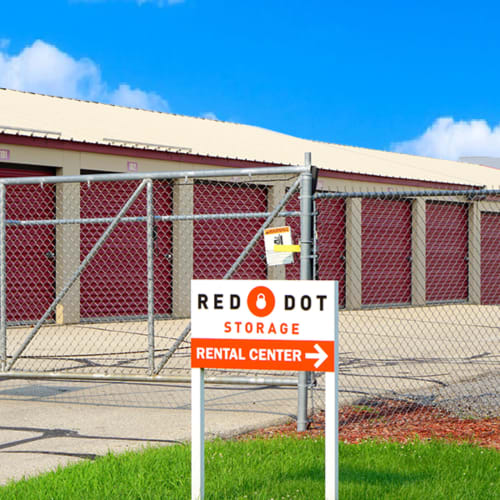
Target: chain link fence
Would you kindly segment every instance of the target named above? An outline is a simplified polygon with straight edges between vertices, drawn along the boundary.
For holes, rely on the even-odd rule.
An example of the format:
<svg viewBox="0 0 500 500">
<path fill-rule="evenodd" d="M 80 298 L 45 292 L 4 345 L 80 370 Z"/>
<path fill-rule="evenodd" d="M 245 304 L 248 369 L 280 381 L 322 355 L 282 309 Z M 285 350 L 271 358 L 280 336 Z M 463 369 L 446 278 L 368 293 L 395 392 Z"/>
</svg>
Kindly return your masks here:
<svg viewBox="0 0 500 500">
<path fill-rule="evenodd" d="M 262 233 L 267 226 L 290 225 L 294 243 L 301 243 L 300 176 L 305 167 L 267 169 L 182 172 L 147 175 L 95 175 L 64 178 L 9 180 L 0 182 L 0 369 L 1 378 L 52 378 L 78 380 L 117 380 L 189 383 L 190 362 L 190 279 L 299 279 L 303 273 L 298 257 L 290 266 L 267 267 Z M 358 422 L 371 415 L 417 415 L 429 408 L 462 416 L 498 416 L 500 412 L 500 191 L 346 193 L 318 192 L 315 196 L 315 255 L 311 278 L 339 281 L 339 375 L 341 422 Z M 297 416 L 297 389 L 303 382 L 293 373 L 206 370 L 206 381 L 222 383 L 234 394 L 231 405 L 247 404 L 234 384 L 259 387 L 266 410 Z M 319 373 L 306 377 L 309 413 L 324 408 L 324 379 Z M 186 385 L 172 396 L 185 405 Z"/>
<path fill-rule="evenodd" d="M 500 207 L 498 191 L 427 192 L 343 193 L 316 193 L 317 231 L 316 253 L 317 257 L 316 279 L 338 279 L 340 300 L 339 329 L 339 374 L 341 425 L 360 423 L 369 419 L 387 423 L 402 418 L 418 419 L 431 410 L 436 414 L 449 413 L 461 417 L 491 417 L 500 415 Z M 312 382 L 312 406 L 319 409 L 324 407 L 324 377 L 316 375 Z"/>
</svg>

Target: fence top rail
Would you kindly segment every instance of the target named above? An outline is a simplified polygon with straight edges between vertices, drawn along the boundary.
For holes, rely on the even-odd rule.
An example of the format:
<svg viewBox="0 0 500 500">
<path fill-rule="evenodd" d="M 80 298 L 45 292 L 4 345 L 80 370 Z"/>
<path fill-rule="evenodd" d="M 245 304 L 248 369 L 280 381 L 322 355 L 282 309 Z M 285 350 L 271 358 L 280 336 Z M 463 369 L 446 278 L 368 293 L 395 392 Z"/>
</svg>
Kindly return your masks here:
<svg viewBox="0 0 500 500">
<path fill-rule="evenodd" d="M 466 197 L 470 200 L 476 200 L 481 199 L 487 196 L 500 195 L 500 190 L 493 190 L 477 189 L 475 190 L 448 190 L 426 191 L 393 191 L 363 192 L 319 192 L 314 195 L 314 198 L 318 199 L 325 198 L 380 198 L 382 197 L 390 199 L 424 197 L 462 196 Z"/>
<path fill-rule="evenodd" d="M 197 170 L 154 172 L 99 174 L 64 176 L 48 176 L 32 177 L 10 178 L 0 178 L 0 185 L 52 184 L 67 183 L 86 183 L 113 181 L 141 180 L 148 179 L 154 180 L 175 179 L 184 179 L 218 177 L 247 177 L 267 175 L 299 174 L 310 172 L 311 168 L 307 166 L 295 165 L 297 166 L 267 167 L 236 169 Z"/>
</svg>

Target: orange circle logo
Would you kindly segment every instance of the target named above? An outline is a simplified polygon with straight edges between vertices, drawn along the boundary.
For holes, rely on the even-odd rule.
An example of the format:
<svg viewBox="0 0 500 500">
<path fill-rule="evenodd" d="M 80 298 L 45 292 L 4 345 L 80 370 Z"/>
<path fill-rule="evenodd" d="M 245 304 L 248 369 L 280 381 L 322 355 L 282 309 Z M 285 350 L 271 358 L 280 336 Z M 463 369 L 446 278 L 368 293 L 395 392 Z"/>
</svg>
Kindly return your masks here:
<svg viewBox="0 0 500 500">
<path fill-rule="evenodd" d="M 247 300 L 247 304 L 250 312 L 256 316 L 260 317 L 264 317 L 270 314 L 274 310 L 275 304 L 275 297 L 272 291 L 268 288 L 264 286 L 259 286 L 252 289 L 249 294 Z"/>
</svg>

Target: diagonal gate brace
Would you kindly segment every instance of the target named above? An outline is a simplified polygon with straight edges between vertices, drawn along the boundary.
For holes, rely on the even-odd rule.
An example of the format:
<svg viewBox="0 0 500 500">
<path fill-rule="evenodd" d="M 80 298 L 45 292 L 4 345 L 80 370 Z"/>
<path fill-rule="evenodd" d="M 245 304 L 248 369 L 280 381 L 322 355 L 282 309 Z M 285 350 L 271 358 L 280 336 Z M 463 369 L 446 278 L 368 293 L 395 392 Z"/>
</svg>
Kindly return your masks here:
<svg viewBox="0 0 500 500">
<path fill-rule="evenodd" d="M 148 182 L 148 179 L 144 179 L 113 220 L 109 225 L 82 262 L 74 274 L 69 280 L 40 319 L 32 329 L 22 344 L 15 353 L 6 368 L 6 371 L 11 370 L 15 363 L 37 334 L 47 319 L 53 312 L 57 306 L 61 301 L 101 247 L 117 225 L 141 193 Z"/>
<path fill-rule="evenodd" d="M 247 256 L 251 251 L 262 236 L 264 232 L 279 214 L 295 192 L 300 186 L 300 176 L 294 183 L 269 215 L 263 224 L 239 256 L 232 266 L 227 272 L 223 278 L 225 280 L 230 279 Z M 154 372 L 157 376 L 175 352 L 189 334 L 191 330 L 191 323 L 189 323 L 182 332 L 168 351 L 163 356 Z"/>
</svg>

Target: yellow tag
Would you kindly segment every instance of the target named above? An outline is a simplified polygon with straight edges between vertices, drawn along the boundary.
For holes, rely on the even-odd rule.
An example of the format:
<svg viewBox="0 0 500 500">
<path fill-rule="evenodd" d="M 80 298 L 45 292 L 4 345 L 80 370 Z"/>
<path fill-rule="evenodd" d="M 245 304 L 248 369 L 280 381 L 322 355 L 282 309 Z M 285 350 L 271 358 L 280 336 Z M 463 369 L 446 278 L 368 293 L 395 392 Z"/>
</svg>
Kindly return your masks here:
<svg viewBox="0 0 500 500">
<path fill-rule="evenodd" d="M 300 253 L 300 245 L 283 245 L 275 244 L 274 247 L 274 251 L 277 252 L 291 252 Z"/>
</svg>

